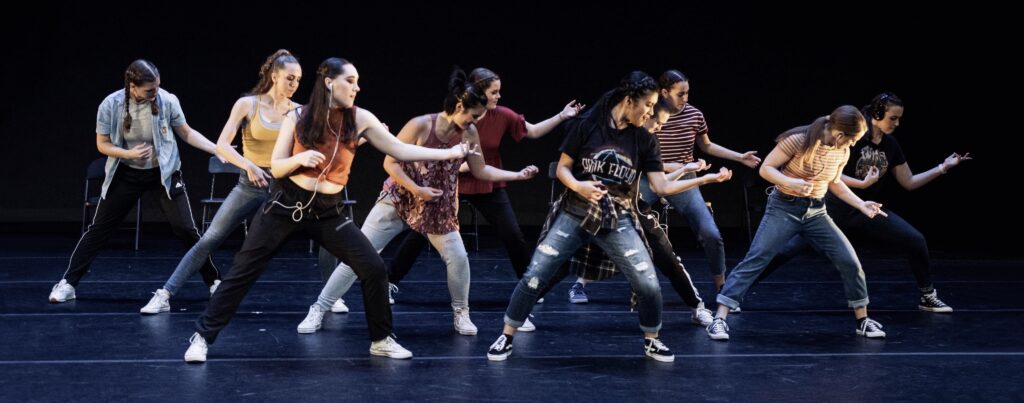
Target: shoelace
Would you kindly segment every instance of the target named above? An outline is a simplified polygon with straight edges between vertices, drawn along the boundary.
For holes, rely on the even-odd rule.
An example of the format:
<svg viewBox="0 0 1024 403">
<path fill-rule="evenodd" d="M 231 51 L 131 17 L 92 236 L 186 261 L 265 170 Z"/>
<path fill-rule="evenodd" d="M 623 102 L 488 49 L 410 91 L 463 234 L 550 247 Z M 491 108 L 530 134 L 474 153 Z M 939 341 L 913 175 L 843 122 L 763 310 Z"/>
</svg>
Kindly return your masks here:
<svg viewBox="0 0 1024 403">
<path fill-rule="evenodd" d="M 397 294 L 398 292 L 399 294 L 399 289 L 396 284 L 390 283 L 389 284 L 389 292 Z"/>
<path fill-rule="evenodd" d="M 652 342 L 652 346 L 658 351 L 665 351 L 670 350 L 659 340 L 661 339 L 650 339 Z"/>
<path fill-rule="evenodd" d="M 461 325 L 466 325 L 466 322 L 471 322 L 468 311 L 460 309 L 455 311 L 455 321 Z"/>
<path fill-rule="evenodd" d="M 866 331 L 877 331 L 882 329 L 883 327 L 880 323 L 869 318 L 864 321 L 864 325 L 863 326 Z"/>
<path fill-rule="evenodd" d="M 942 301 L 938 299 L 936 294 L 932 294 L 924 295 L 923 297 L 927 303 L 928 303 L 934 306 L 945 306 L 945 305 Z"/>
<path fill-rule="evenodd" d="M 380 342 L 380 344 L 375 347 L 376 349 L 384 351 L 391 351 L 395 350 L 397 343 L 393 337 L 397 336 L 392 335 Z"/>
<path fill-rule="evenodd" d="M 722 319 L 716 318 L 711 325 L 713 333 L 717 333 L 721 332 L 728 331 L 728 327 L 726 322 Z"/>
<path fill-rule="evenodd" d="M 190 337 L 189 342 L 193 344 L 196 343 L 196 339 L 199 338 L 203 340 L 202 341 L 204 345 L 205 343 L 205 339 L 203 339 L 202 338 L 198 333 L 195 333 Z"/>
<path fill-rule="evenodd" d="M 504 349 L 507 341 L 507 339 L 503 334 L 498 340 L 497 339 L 493 345 L 492 343 L 491 349 L 499 351 Z"/>
</svg>

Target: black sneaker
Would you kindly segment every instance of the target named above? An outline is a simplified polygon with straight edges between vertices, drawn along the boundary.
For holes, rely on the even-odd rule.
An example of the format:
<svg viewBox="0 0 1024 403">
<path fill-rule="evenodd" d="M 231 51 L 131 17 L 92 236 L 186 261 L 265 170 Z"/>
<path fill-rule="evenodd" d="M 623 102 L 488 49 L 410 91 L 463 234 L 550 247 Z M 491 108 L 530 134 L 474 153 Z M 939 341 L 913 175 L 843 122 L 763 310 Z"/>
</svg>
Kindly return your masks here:
<svg viewBox="0 0 1024 403">
<path fill-rule="evenodd" d="M 931 293 L 922 294 L 919 304 L 919 309 L 926 311 L 932 312 L 945 313 L 952 312 L 954 309 L 946 304 L 937 297 L 937 293 L 934 289 Z"/>
<path fill-rule="evenodd" d="M 886 333 L 882 329 L 883 326 L 879 323 L 869 318 L 865 318 L 860 322 L 856 333 L 867 338 L 886 338 Z"/>
<path fill-rule="evenodd" d="M 512 352 L 512 343 L 508 336 L 502 334 L 490 347 L 487 356 L 488 359 L 492 361 L 505 361 Z"/>
<path fill-rule="evenodd" d="M 646 355 L 660 362 L 674 362 L 674 355 L 659 339 L 653 338 L 645 338 L 644 347 Z"/>
</svg>

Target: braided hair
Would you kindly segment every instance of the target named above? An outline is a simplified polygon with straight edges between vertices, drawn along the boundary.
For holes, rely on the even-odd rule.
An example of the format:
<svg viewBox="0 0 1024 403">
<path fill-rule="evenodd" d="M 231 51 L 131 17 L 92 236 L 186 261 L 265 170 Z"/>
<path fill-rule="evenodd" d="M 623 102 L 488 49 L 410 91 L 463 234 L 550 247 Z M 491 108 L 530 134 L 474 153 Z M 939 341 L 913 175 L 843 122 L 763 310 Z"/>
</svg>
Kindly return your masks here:
<svg viewBox="0 0 1024 403">
<path fill-rule="evenodd" d="M 143 59 L 137 59 L 131 63 L 125 71 L 124 80 L 124 112 L 125 114 L 123 127 L 125 131 L 130 130 L 132 121 L 129 109 L 130 99 L 132 99 L 130 92 L 130 85 L 140 86 L 146 83 L 155 82 L 159 77 L 159 73 L 155 65 L 148 61 Z M 151 102 L 151 109 L 153 117 L 159 114 L 158 106 L 156 102 Z"/>
</svg>

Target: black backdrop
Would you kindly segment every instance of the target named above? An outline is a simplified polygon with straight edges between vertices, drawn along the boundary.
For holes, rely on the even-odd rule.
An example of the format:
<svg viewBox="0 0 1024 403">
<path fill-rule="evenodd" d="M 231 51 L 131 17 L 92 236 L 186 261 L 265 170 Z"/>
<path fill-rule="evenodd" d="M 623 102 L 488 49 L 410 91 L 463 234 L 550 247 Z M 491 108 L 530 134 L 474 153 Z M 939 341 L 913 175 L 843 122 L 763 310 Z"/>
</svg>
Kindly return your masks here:
<svg viewBox="0 0 1024 403">
<path fill-rule="evenodd" d="M 841 104 L 864 105 L 879 91 L 894 91 L 908 104 L 901 128 L 896 132 L 915 171 L 932 168 L 953 151 L 969 151 L 977 158 L 917 192 L 891 189 L 882 200 L 919 227 L 934 243 L 971 248 L 1011 245 L 1020 220 L 1010 193 L 1017 192 L 1010 145 L 1018 120 L 998 99 L 1016 84 L 1017 66 L 1011 66 L 1013 22 L 1002 21 L 1008 12 L 971 4 L 958 9 L 920 9 L 887 4 L 801 7 L 766 4 L 669 5 L 636 1 L 613 4 L 531 2 L 502 4 L 481 1 L 465 3 L 424 2 L 418 4 L 337 2 L 309 4 L 238 2 L 219 3 L 134 2 L 118 5 L 33 3 L 26 10 L 3 12 L 4 62 L 0 63 L 5 94 L 0 120 L 4 146 L 0 224 L 17 229 L 38 223 L 71 223 L 79 220 L 84 166 L 95 157 L 95 111 L 102 97 L 121 87 L 124 68 L 135 58 L 148 58 L 161 69 L 163 87 L 179 96 L 190 125 L 215 140 L 235 98 L 255 84 L 259 63 L 277 48 L 287 48 L 299 57 L 306 75 L 294 100 L 306 101 L 317 64 L 329 55 L 347 58 L 360 69 L 362 90 L 356 104 L 374 112 L 396 132 L 410 117 L 439 110 L 451 66 L 486 66 L 503 76 L 503 103 L 537 122 L 555 114 L 572 98 L 589 104 L 627 72 L 637 69 L 656 75 L 668 68 L 682 69 L 691 79 L 691 103 L 705 112 L 713 141 L 738 151 L 757 149 L 762 157 L 771 149 L 773 136 L 785 129 L 807 122 Z M 712 164 L 738 168 L 735 181 L 704 188 L 724 229 L 743 226 L 743 179 L 753 171 L 714 158 Z M 356 159 L 350 194 L 361 201 L 356 215 L 364 216 L 385 177 L 381 152 L 363 147 Z M 545 177 L 509 186 L 513 201 L 523 225 L 538 225 L 545 214 L 549 182 Z M 553 137 L 502 145 L 506 168 L 555 161 L 561 138 Z M 207 189 L 206 154 L 181 143 L 184 174 L 194 199 Z"/>
</svg>

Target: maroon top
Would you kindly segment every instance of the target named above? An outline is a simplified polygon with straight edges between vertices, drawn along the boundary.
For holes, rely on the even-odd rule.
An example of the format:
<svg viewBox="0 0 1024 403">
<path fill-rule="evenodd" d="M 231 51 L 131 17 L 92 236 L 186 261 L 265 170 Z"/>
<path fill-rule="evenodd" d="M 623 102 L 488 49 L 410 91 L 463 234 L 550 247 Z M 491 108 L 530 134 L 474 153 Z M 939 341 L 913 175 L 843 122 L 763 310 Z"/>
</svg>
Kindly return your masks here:
<svg viewBox="0 0 1024 403">
<path fill-rule="evenodd" d="M 480 139 L 482 153 L 486 164 L 496 168 L 502 169 L 502 162 L 499 152 L 499 148 L 502 138 L 507 135 L 517 142 L 521 140 L 527 136 L 526 120 L 523 116 L 506 107 L 499 106 L 492 110 L 488 111 L 485 116 L 476 123 Z M 460 175 L 459 192 L 463 194 L 483 194 L 490 193 L 496 188 L 505 188 L 505 182 L 493 182 L 477 179 L 469 173 Z"/>
<path fill-rule="evenodd" d="M 458 201 L 459 167 L 464 159 L 436 161 L 400 162 L 402 169 L 416 184 L 441 190 L 443 194 L 429 202 L 424 201 L 389 177 L 384 184 L 384 191 L 389 194 L 398 214 L 413 230 L 425 234 L 445 234 L 459 231 L 458 212 Z M 437 136 L 435 130 L 437 114 L 429 115 L 431 126 L 427 141 L 421 146 L 429 148 L 446 149 L 462 142 L 461 131 L 446 142 L 442 142 Z"/>
</svg>

